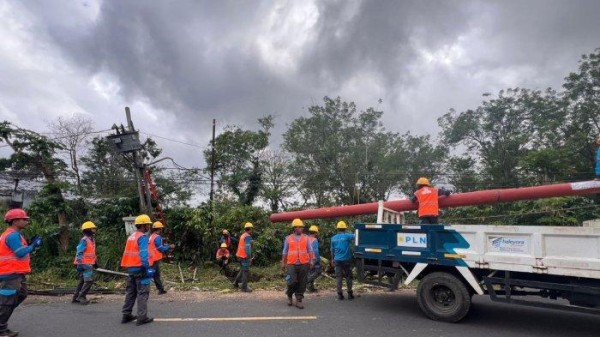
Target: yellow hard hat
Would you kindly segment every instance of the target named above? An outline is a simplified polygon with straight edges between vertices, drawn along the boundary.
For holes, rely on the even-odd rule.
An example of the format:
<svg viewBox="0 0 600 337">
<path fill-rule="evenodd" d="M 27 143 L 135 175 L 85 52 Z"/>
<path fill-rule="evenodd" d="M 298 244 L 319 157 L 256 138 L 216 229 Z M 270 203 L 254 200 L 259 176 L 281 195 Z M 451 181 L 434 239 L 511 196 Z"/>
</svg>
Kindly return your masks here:
<svg viewBox="0 0 600 337">
<path fill-rule="evenodd" d="M 424 185 L 429 186 L 430 184 L 430 183 L 429 179 L 428 179 L 424 177 L 421 177 L 417 180 L 416 185 Z"/>
<path fill-rule="evenodd" d="M 309 232 L 313 232 L 318 233 L 319 231 L 318 226 L 314 225 L 311 225 L 309 229 Z"/>
<path fill-rule="evenodd" d="M 246 222 L 244 226 L 244 229 L 253 228 L 253 224 L 250 222 Z"/>
<path fill-rule="evenodd" d="M 152 224 L 152 222 L 149 216 L 145 214 L 143 214 L 138 216 L 137 216 L 134 221 L 134 223 L 137 227 L 137 225 L 148 224 Z"/>
<path fill-rule="evenodd" d="M 346 222 L 342 221 L 339 221 L 336 225 L 336 229 L 346 229 L 348 228 Z"/>
<path fill-rule="evenodd" d="M 95 224 L 91 221 L 87 221 L 83 223 L 81 229 L 82 231 L 88 229 L 95 229 L 97 228 Z"/>
<path fill-rule="evenodd" d="M 302 220 L 298 218 L 294 218 L 296 219 L 293 219 L 292 223 L 292 227 L 304 227 L 304 224 Z"/>
<path fill-rule="evenodd" d="M 222 244 L 221 242 L 220 248 L 227 248 L 227 244 L 223 242 Z"/>
<path fill-rule="evenodd" d="M 164 226 L 161 221 L 158 221 L 154 222 L 152 227 L 153 229 L 157 229 L 164 228 Z"/>
</svg>

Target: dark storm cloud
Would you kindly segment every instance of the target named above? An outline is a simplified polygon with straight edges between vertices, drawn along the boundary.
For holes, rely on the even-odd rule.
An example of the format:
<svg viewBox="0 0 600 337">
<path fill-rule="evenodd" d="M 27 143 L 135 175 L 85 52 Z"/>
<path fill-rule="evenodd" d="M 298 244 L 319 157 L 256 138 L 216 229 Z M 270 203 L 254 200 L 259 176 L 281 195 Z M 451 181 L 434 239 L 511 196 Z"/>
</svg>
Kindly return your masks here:
<svg viewBox="0 0 600 337">
<path fill-rule="evenodd" d="M 94 7 L 85 2 L 69 5 L 76 8 L 49 7 L 45 1 L 29 4 L 30 10 L 44 22 L 48 34 L 61 49 L 64 56 L 91 75 L 101 72 L 111 73 L 119 82 L 121 95 L 127 100 L 146 99 L 155 107 L 178 119 L 178 130 L 193 133 L 199 124 L 216 117 L 223 122 L 255 126 L 255 119 L 268 113 L 280 116 L 275 122 L 284 123 L 307 112 L 302 108 L 319 101 L 322 96 L 352 95 L 342 98 L 372 105 L 383 97 L 386 115 L 406 117 L 402 125 L 390 125 L 390 129 L 405 131 L 414 128 L 430 132 L 436 118 L 451 107 L 467 108 L 479 103 L 481 92 L 494 92 L 506 86 L 557 87 L 568 72 L 575 69 L 578 56 L 600 46 L 599 31 L 600 1 L 527 1 L 275 1 L 105 1 L 100 4 L 99 15 L 87 20 L 84 14 Z M 418 112 L 420 121 L 427 120 L 428 128 L 412 119 Z"/>
</svg>

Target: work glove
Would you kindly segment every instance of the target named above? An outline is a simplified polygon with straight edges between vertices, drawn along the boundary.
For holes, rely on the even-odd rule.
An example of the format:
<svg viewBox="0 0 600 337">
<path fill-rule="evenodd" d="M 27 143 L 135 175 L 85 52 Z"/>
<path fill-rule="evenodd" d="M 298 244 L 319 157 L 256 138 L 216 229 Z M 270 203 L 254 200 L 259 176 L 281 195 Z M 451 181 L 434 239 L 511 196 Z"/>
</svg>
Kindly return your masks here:
<svg viewBox="0 0 600 337">
<path fill-rule="evenodd" d="M 29 243 L 30 244 L 31 244 L 37 239 L 41 237 L 38 235 L 34 235 L 34 236 L 30 238 Z"/>
<path fill-rule="evenodd" d="M 30 244 L 33 248 L 34 249 L 38 247 L 42 246 L 42 238 L 36 235 L 36 236 L 33 237 Z"/>
<path fill-rule="evenodd" d="M 156 272 L 157 271 L 153 268 L 147 268 L 145 274 L 146 277 L 150 278 L 154 277 L 154 276 Z"/>
</svg>

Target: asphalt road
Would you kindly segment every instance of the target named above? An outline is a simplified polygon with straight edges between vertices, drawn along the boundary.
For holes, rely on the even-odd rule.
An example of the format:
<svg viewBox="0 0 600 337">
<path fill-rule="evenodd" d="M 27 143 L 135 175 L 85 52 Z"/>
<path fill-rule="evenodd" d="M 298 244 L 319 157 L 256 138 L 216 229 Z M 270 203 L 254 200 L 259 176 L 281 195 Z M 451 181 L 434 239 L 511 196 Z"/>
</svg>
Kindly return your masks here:
<svg viewBox="0 0 600 337">
<path fill-rule="evenodd" d="M 64 298 L 60 300 L 29 299 L 16 310 L 8 325 L 11 329 L 20 331 L 20 336 L 50 337 L 135 336 L 159 337 L 176 336 L 216 336 L 220 337 L 251 336 L 329 336 L 333 337 L 364 336 L 458 336 L 462 337 L 481 336 L 600 336 L 600 316 L 493 303 L 486 298 L 476 296 L 470 314 L 461 323 L 453 324 L 430 321 L 420 311 L 413 292 L 407 291 L 392 293 L 365 293 L 353 301 L 337 301 L 331 291 L 318 296 L 310 295 L 305 300 L 306 307 L 303 311 L 286 305 L 284 294 L 273 293 L 266 295 L 261 293 L 224 295 L 207 293 L 169 294 L 164 297 L 151 296 L 150 315 L 164 320 L 138 327 L 134 323 L 120 324 L 121 297 L 102 298 L 99 303 L 84 306 L 72 305 Z M 181 318 L 201 320 L 181 322 Z M 186 296 L 199 298 L 186 300 Z"/>
</svg>

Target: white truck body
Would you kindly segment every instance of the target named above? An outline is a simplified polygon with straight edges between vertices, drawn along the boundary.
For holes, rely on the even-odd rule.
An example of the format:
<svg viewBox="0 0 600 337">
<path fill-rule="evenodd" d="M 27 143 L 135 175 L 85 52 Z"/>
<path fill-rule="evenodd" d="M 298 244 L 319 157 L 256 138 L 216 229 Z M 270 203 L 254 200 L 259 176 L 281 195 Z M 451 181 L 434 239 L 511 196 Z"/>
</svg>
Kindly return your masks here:
<svg viewBox="0 0 600 337">
<path fill-rule="evenodd" d="M 455 249 L 456 254 L 465 255 L 461 259 L 471 268 L 475 268 L 567 276 L 600 279 L 600 228 L 588 227 L 503 226 L 479 225 L 452 225 L 445 228 L 457 231 L 471 246 L 467 249 Z"/>
</svg>

